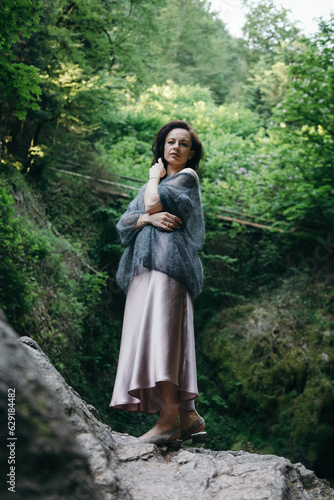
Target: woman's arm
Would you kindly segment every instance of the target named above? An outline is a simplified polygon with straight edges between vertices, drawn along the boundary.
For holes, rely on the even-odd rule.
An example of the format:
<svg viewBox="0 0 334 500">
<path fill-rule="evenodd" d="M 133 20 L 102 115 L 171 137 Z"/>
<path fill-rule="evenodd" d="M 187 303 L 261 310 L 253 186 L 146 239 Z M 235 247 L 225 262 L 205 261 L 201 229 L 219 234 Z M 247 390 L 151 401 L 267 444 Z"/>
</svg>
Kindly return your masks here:
<svg viewBox="0 0 334 500">
<path fill-rule="evenodd" d="M 149 214 L 147 213 L 140 216 L 136 223 L 133 227 L 133 230 L 140 229 L 149 224 L 153 225 L 153 226 L 161 228 L 167 231 L 171 232 L 175 229 L 178 229 L 183 222 L 176 216 L 167 212 L 159 212 L 157 213 Z"/>
<path fill-rule="evenodd" d="M 159 212 L 163 209 L 158 192 L 158 186 L 161 178 L 165 176 L 166 172 L 164 165 L 160 157 L 158 162 L 153 165 L 150 169 L 150 176 L 145 193 L 144 202 L 145 200 L 145 211 L 149 214 L 153 214 Z"/>
<path fill-rule="evenodd" d="M 181 172 L 185 173 L 189 173 L 193 175 L 197 181 L 198 183 L 199 181 L 199 179 L 197 174 L 196 171 L 189 167 L 184 168 Z"/>
</svg>

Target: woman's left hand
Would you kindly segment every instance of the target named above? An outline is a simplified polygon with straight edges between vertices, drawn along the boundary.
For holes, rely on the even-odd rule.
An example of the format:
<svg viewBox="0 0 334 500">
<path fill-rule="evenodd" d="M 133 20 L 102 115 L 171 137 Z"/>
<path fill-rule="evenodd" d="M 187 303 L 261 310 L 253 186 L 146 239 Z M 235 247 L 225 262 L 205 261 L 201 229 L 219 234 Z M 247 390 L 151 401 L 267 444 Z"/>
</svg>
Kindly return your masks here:
<svg viewBox="0 0 334 500">
<path fill-rule="evenodd" d="M 151 214 L 144 214 L 142 217 L 143 222 L 165 230 L 171 232 L 175 229 L 179 229 L 182 223 L 181 219 L 174 215 L 168 212 L 159 212 Z"/>
</svg>

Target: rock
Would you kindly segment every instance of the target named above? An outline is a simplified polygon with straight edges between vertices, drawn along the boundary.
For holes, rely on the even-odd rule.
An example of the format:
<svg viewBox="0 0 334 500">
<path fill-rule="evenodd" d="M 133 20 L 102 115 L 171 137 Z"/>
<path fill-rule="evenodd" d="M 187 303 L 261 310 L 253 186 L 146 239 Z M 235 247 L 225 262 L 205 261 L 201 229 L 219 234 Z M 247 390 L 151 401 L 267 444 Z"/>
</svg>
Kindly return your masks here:
<svg viewBox="0 0 334 500">
<path fill-rule="evenodd" d="M 13 498 L 20 500 L 38 499 L 47 500 L 112 500 L 116 499 L 203 500 L 209 499 L 244 500 L 334 499 L 334 492 L 326 481 L 319 479 L 301 464 L 293 464 L 287 459 L 270 455 L 257 455 L 244 452 L 216 451 L 186 447 L 177 452 L 150 444 L 141 444 L 135 437 L 115 432 L 101 421 L 95 408 L 84 402 L 57 371 L 35 341 L 27 337 L 19 338 L 4 321 L 0 318 L 0 343 L 1 435 L 3 439 L 0 461 L 1 470 L 9 472 L 8 456 L 10 451 L 5 442 L 14 442 L 7 429 L 8 389 L 15 388 L 15 415 L 16 421 L 15 438 L 15 498 L 3 480 L 0 493 L 2 500 Z"/>
<path fill-rule="evenodd" d="M 334 491 L 330 489 L 327 483 L 316 478 L 313 472 L 306 469 L 301 464 L 293 466 L 289 460 L 275 456 L 265 455 L 257 455 L 244 452 L 215 452 L 210 450 L 189 448 L 174 452 L 160 451 L 160 455 L 154 454 L 142 463 L 140 455 L 136 461 L 132 455 L 129 461 L 121 457 L 123 463 L 119 463 L 118 476 L 133 494 L 136 500 L 159 500 L 163 499 L 182 500 L 190 499 L 195 500 L 260 500 L 327 499 L 334 498 Z"/>
<path fill-rule="evenodd" d="M 18 500 L 38 499 L 45 500 L 67 500 L 82 499 L 97 500 L 130 499 L 131 497 L 121 485 L 114 471 L 116 470 L 115 444 L 110 428 L 97 419 L 91 405 L 87 405 L 73 389 L 67 385 L 64 379 L 54 367 L 35 341 L 27 337 L 19 338 L 1 318 L 0 322 L 0 423 L 2 442 L 0 458 L 0 469 L 3 475 L 0 487 L 1 500 L 13 499 Z M 15 391 L 15 436 L 10 436 L 7 426 L 8 418 L 8 390 Z M 15 467 L 15 495 L 7 489 L 11 484 L 6 484 L 10 471 L 8 443 L 15 443 L 15 463 L 10 466 Z"/>
</svg>

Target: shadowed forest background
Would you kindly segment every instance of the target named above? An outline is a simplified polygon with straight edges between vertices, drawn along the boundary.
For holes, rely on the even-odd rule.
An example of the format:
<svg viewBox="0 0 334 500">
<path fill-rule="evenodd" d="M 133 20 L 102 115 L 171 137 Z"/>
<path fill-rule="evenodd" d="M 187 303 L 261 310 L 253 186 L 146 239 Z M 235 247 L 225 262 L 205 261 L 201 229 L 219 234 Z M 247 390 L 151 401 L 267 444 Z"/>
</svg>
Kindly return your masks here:
<svg viewBox="0 0 334 500">
<path fill-rule="evenodd" d="M 189 121 L 197 131 L 206 151 L 201 174 L 202 195 L 206 225 L 206 240 L 201 254 L 205 278 L 204 290 L 194 304 L 199 391 L 198 410 L 206 421 L 210 448 L 218 450 L 236 449 L 281 455 L 312 468 L 321 477 L 334 478 L 334 234 L 334 16 L 319 22 L 318 32 L 310 38 L 301 34 L 286 10 L 267 0 L 255 4 L 245 1 L 246 17 L 242 39 L 233 37 L 205 0 L 52 0 L 0 0 L 0 155 L 0 303 L 13 327 L 22 335 L 29 335 L 37 341 L 69 383 L 99 411 L 104 421 L 118 431 L 139 435 L 146 431 L 156 418 L 108 410 L 116 370 L 125 297 L 114 281 L 122 249 L 114 225 L 147 177 L 152 157 L 150 148 L 155 133 L 167 120 L 180 119 Z"/>
</svg>

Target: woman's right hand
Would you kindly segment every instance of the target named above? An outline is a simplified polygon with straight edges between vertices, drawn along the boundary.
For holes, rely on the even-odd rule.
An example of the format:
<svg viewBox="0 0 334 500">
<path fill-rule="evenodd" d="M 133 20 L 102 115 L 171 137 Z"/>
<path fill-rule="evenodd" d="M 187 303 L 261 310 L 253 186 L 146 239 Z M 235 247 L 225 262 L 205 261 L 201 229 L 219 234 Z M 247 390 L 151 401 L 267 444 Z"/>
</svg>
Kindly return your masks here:
<svg viewBox="0 0 334 500">
<path fill-rule="evenodd" d="M 159 158 L 157 163 L 154 164 L 150 169 L 150 178 L 152 177 L 156 177 L 159 179 L 165 176 L 166 174 L 166 170 L 164 166 L 163 162 L 161 158 Z"/>
<path fill-rule="evenodd" d="M 168 212 L 158 212 L 151 214 L 145 214 L 146 216 L 145 218 L 147 223 L 159 228 L 161 228 L 167 231 L 171 232 L 175 229 L 179 229 L 182 223 L 182 221 L 176 216 Z"/>
</svg>

